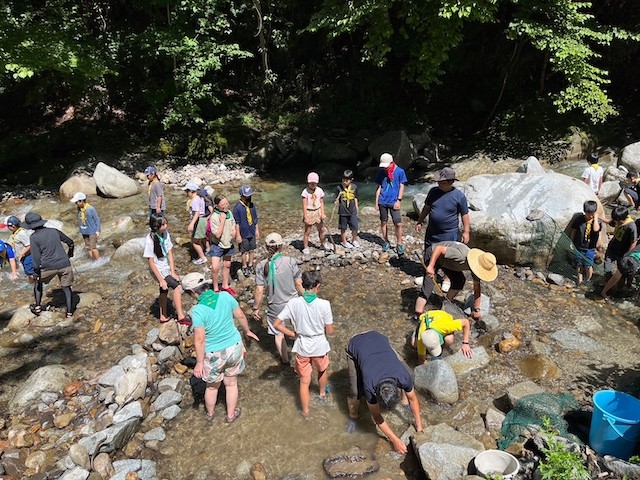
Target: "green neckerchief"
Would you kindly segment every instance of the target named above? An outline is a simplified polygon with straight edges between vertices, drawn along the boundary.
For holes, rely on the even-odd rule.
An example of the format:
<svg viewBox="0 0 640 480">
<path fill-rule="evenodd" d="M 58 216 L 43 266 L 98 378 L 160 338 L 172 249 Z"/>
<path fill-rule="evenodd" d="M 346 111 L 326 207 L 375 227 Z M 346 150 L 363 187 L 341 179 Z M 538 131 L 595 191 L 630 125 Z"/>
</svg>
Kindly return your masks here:
<svg viewBox="0 0 640 480">
<path fill-rule="evenodd" d="M 226 213 L 225 211 L 226 219 L 230 219 L 231 217 L 231 213 L 227 211 Z M 219 211 L 218 209 L 214 209 L 214 213 L 220 214 L 224 212 Z"/>
<path fill-rule="evenodd" d="M 273 290 L 275 291 L 276 285 L 276 279 L 275 260 L 283 255 L 282 254 L 281 252 L 277 252 L 279 253 L 274 254 L 270 261 L 269 262 L 269 276 L 271 280 L 273 286 Z"/>
<path fill-rule="evenodd" d="M 302 296 L 307 303 L 311 303 L 312 302 L 317 298 L 317 294 L 314 292 L 310 291 L 307 291 L 303 292 Z"/>
<path fill-rule="evenodd" d="M 160 235 L 156 232 L 154 232 L 159 241 L 163 255 L 166 259 L 168 252 L 166 248 L 165 243 L 166 238 L 162 235 Z"/>
<path fill-rule="evenodd" d="M 211 290 L 207 290 L 198 297 L 198 304 L 203 305 L 212 309 L 215 310 L 219 296 L 219 293 Z"/>
</svg>

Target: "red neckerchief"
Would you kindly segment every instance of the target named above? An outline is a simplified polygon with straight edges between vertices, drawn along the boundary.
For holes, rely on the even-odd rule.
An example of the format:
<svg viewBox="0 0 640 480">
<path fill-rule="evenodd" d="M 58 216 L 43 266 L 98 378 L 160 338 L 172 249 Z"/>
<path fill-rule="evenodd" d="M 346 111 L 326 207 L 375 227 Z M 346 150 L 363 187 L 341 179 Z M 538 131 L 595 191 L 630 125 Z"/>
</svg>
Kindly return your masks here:
<svg viewBox="0 0 640 480">
<path fill-rule="evenodd" d="M 394 181 L 393 180 L 393 176 L 396 166 L 396 164 L 392 162 L 387 169 L 387 173 L 389 181 L 390 182 Z"/>
</svg>

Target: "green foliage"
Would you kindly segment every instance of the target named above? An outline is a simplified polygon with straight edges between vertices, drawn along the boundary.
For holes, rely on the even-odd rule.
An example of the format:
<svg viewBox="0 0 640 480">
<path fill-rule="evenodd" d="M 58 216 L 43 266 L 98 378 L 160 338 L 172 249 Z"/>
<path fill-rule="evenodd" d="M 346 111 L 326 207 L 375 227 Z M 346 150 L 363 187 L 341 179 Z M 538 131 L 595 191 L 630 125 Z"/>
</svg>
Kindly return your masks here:
<svg viewBox="0 0 640 480">
<path fill-rule="evenodd" d="M 640 465 L 640 456 L 638 455 L 633 455 L 635 456 L 631 456 L 628 461 L 631 463 L 637 464 Z"/>
<path fill-rule="evenodd" d="M 543 421 L 543 426 L 542 433 L 547 436 L 547 447 L 543 449 L 544 458 L 540 463 L 539 468 L 543 480 L 587 480 L 591 478 L 589 471 L 585 466 L 579 453 L 568 451 L 565 446 L 557 438 L 557 433 L 553 428 L 549 419 L 545 418 Z"/>
</svg>

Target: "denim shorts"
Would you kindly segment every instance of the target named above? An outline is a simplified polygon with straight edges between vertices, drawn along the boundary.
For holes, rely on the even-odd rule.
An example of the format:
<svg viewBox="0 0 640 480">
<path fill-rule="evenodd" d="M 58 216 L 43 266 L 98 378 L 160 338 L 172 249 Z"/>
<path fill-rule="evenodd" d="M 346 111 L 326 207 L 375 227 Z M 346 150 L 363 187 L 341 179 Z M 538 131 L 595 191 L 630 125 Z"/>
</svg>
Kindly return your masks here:
<svg viewBox="0 0 640 480">
<path fill-rule="evenodd" d="M 220 258 L 225 257 L 229 257 L 235 254 L 235 249 L 233 245 L 229 248 L 223 248 L 218 245 L 212 245 L 208 253 L 212 257 L 218 257 Z"/>
</svg>

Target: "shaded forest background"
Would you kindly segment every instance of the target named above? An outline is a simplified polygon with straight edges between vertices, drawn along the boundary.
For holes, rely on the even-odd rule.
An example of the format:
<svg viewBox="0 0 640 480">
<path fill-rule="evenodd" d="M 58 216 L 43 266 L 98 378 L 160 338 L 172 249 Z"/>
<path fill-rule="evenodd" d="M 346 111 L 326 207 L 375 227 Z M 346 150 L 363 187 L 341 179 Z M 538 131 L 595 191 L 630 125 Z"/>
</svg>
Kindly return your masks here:
<svg viewBox="0 0 640 480">
<path fill-rule="evenodd" d="M 273 133 L 383 131 L 396 128 L 429 133 L 435 140 L 458 149 L 492 145 L 492 149 L 508 149 L 509 144 L 520 140 L 546 142 L 562 137 L 575 127 L 587 133 L 596 143 L 620 146 L 638 139 L 640 104 L 638 89 L 640 69 L 640 2 L 633 0 L 595 0 L 589 3 L 564 0 L 277 0 L 226 1 L 210 0 L 4 0 L 0 22 L 0 163 L 5 171 L 22 171 L 30 164 L 45 168 L 51 159 L 70 158 L 97 150 L 115 152 L 142 148 L 153 154 L 206 158 L 214 154 L 247 149 Z"/>
</svg>

